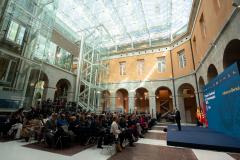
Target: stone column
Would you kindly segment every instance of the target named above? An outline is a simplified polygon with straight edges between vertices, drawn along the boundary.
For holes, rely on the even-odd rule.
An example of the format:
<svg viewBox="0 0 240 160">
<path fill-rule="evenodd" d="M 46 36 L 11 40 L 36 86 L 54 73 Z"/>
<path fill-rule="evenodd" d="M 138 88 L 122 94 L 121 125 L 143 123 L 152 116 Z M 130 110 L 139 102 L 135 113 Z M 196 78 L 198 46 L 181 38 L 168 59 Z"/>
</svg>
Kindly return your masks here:
<svg viewBox="0 0 240 160">
<path fill-rule="evenodd" d="M 71 92 L 68 92 L 67 97 L 67 101 L 74 101 L 74 99 L 75 95 L 73 91 L 69 91 Z"/>
<path fill-rule="evenodd" d="M 110 97 L 110 101 L 111 105 L 110 103 L 110 109 L 111 111 L 115 111 L 116 108 L 115 95 L 113 95 Z"/>
<path fill-rule="evenodd" d="M 52 82 L 54 81 L 49 80 L 49 84 L 48 85 L 46 99 L 50 98 L 52 101 L 54 99 L 54 95 L 56 90 L 56 83 Z"/>
<path fill-rule="evenodd" d="M 131 113 L 135 112 L 134 111 L 135 105 L 135 97 L 134 99 L 135 93 L 131 93 L 130 91 L 129 96 L 129 108 L 128 112 Z"/>
<path fill-rule="evenodd" d="M 185 108 L 184 103 L 184 99 L 182 94 L 177 94 L 176 99 L 177 106 L 175 106 L 179 109 L 181 117 L 181 122 L 186 122 Z"/>
<path fill-rule="evenodd" d="M 149 103 L 150 113 L 153 118 L 156 118 L 156 103 L 155 94 L 150 94 L 149 97 Z"/>
<path fill-rule="evenodd" d="M 195 97 L 196 105 L 199 106 L 200 106 L 199 101 L 200 103 L 200 99 L 199 95 L 200 97 L 199 92 L 198 94 L 195 90 Z"/>
</svg>

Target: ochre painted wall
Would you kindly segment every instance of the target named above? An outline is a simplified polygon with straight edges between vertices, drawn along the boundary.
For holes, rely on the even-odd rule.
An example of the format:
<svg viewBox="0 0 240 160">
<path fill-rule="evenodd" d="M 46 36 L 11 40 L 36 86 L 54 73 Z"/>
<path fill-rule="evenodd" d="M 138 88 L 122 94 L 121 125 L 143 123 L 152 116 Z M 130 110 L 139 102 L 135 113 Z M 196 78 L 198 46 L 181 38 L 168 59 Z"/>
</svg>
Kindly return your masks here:
<svg viewBox="0 0 240 160">
<path fill-rule="evenodd" d="M 232 0 L 203 0 L 202 1 L 200 5 L 200 9 L 196 18 L 196 22 L 194 26 L 192 35 L 191 40 L 193 48 L 195 63 L 197 67 L 201 61 L 207 50 L 215 39 L 217 35 L 226 22 L 231 13 L 233 9 L 232 4 Z M 200 20 L 202 13 L 204 18 L 206 29 L 206 38 L 203 38 L 201 29 Z M 220 8 L 218 8 L 218 1 L 220 2 Z M 194 44 L 194 38 L 195 36 L 196 44 Z"/>
<path fill-rule="evenodd" d="M 193 72 L 194 71 L 193 64 L 191 48 L 190 41 L 187 41 L 187 42 L 175 48 L 171 51 L 173 64 L 174 77 L 176 78 L 182 76 L 187 75 Z M 179 64 L 179 60 L 178 53 L 182 50 L 184 50 L 186 61 L 186 67 L 182 68 L 180 68 Z"/>
<path fill-rule="evenodd" d="M 122 81 L 137 81 L 152 80 L 167 79 L 172 78 L 171 58 L 170 51 L 165 51 L 167 52 L 162 52 L 150 54 L 141 55 L 137 56 L 132 56 L 121 58 L 117 58 L 105 61 L 103 62 L 109 64 L 109 76 L 106 77 L 102 76 L 102 82 L 105 83 L 118 83 Z M 173 61 L 174 71 L 174 76 L 177 77 L 191 73 L 193 70 L 192 56 L 190 44 L 190 41 L 187 41 L 187 42 L 171 51 Z M 186 67 L 184 68 L 179 68 L 178 52 L 182 50 L 186 51 L 185 52 L 186 61 Z M 157 58 L 162 57 L 165 56 L 166 60 L 166 68 L 165 72 L 159 72 L 157 66 L 158 61 Z M 142 75 L 138 75 L 137 68 L 137 61 L 140 59 L 144 59 L 144 71 Z M 120 75 L 120 70 L 119 63 L 121 62 L 126 62 L 126 75 Z"/>
<path fill-rule="evenodd" d="M 154 80 L 166 78 L 171 78 L 172 75 L 171 70 L 171 63 L 170 58 L 169 51 L 165 52 L 163 52 L 152 54 L 143 55 L 135 56 L 120 58 L 113 59 L 103 62 L 109 64 L 109 76 L 105 79 L 102 81 L 112 83 L 117 83 L 123 81 L 131 81 L 150 80 Z M 162 56 L 166 56 L 166 71 L 164 72 L 159 72 L 157 69 L 157 58 Z M 142 75 L 138 75 L 137 66 L 137 61 L 141 59 L 145 60 L 144 61 L 144 70 Z M 119 63 L 125 61 L 126 63 L 126 75 L 120 75 L 120 70 Z"/>
</svg>

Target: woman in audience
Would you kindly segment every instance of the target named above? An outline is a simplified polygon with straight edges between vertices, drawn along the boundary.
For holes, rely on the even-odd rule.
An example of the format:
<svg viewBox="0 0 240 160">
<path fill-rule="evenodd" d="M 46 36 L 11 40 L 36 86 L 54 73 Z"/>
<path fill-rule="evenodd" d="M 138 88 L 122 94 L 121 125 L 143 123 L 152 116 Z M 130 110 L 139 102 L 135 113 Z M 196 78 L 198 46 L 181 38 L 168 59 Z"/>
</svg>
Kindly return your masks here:
<svg viewBox="0 0 240 160">
<path fill-rule="evenodd" d="M 122 151 L 122 148 L 118 142 L 119 135 L 121 132 L 121 131 L 118 126 L 118 122 L 117 124 L 118 119 L 116 115 L 114 115 L 112 121 L 113 121 L 111 125 L 110 133 L 112 133 L 115 139 L 116 145 L 116 150 L 120 152 Z"/>
<path fill-rule="evenodd" d="M 8 133 L 9 137 L 10 136 L 14 133 L 15 130 L 17 132 L 14 135 L 14 139 L 19 139 L 21 137 L 21 133 L 23 120 L 23 108 L 20 108 L 19 110 L 14 113 L 13 114 L 10 120 L 10 121 L 12 124 L 12 126 Z"/>
<path fill-rule="evenodd" d="M 119 121 L 119 124 L 121 131 L 120 135 L 119 133 L 120 145 L 123 149 L 124 148 L 123 145 L 122 146 L 124 140 L 127 139 L 128 139 L 129 143 L 129 146 L 135 146 L 133 145 L 132 130 L 127 128 L 127 125 L 126 120 L 124 115 L 122 115 Z"/>
<path fill-rule="evenodd" d="M 118 139 L 119 135 L 121 132 L 118 126 L 117 119 L 118 121 L 117 116 L 113 116 L 111 127 L 110 132 L 114 135 L 115 139 Z"/>
<path fill-rule="evenodd" d="M 28 142 L 30 137 L 33 136 L 35 136 L 36 139 L 37 137 L 41 132 L 41 126 L 43 125 L 38 117 L 32 118 L 30 115 L 29 117 L 25 117 L 24 119 L 21 135 L 26 141 L 27 142 Z"/>
</svg>

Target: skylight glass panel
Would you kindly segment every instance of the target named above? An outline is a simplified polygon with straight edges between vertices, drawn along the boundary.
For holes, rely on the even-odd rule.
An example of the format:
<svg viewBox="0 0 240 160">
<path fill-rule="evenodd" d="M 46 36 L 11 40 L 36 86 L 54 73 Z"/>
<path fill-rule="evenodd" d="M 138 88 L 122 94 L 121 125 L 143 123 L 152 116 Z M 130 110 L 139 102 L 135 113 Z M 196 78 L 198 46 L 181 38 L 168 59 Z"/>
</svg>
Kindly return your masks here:
<svg viewBox="0 0 240 160">
<path fill-rule="evenodd" d="M 57 12 L 57 17 L 61 20 L 80 36 L 85 30 L 89 33 L 89 29 L 98 26 L 102 26 L 107 31 L 98 35 L 101 36 L 105 46 L 112 47 L 108 45 L 122 45 L 128 43 L 134 43 L 159 39 L 160 40 L 171 39 L 172 35 L 178 35 L 186 32 L 187 30 L 192 7 L 192 0 L 66 0 L 59 0 Z"/>
</svg>

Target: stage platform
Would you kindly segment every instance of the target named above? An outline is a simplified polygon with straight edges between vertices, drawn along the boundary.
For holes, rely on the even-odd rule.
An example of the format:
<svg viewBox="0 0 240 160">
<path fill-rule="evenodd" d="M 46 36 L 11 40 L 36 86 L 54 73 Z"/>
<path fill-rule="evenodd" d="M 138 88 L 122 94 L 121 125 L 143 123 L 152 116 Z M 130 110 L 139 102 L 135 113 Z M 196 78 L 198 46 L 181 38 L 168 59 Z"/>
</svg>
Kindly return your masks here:
<svg viewBox="0 0 240 160">
<path fill-rule="evenodd" d="M 182 131 L 178 131 L 176 125 L 168 125 L 167 136 L 167 145 L 183 147 L 187 147 L 201 149 L 213 150 L 229 152 L 240 152 L 240 139 L 235 138 L 218 132 L 212 130 L 207 128 L 191 126 L 182 126 Z"/>
</svg>

